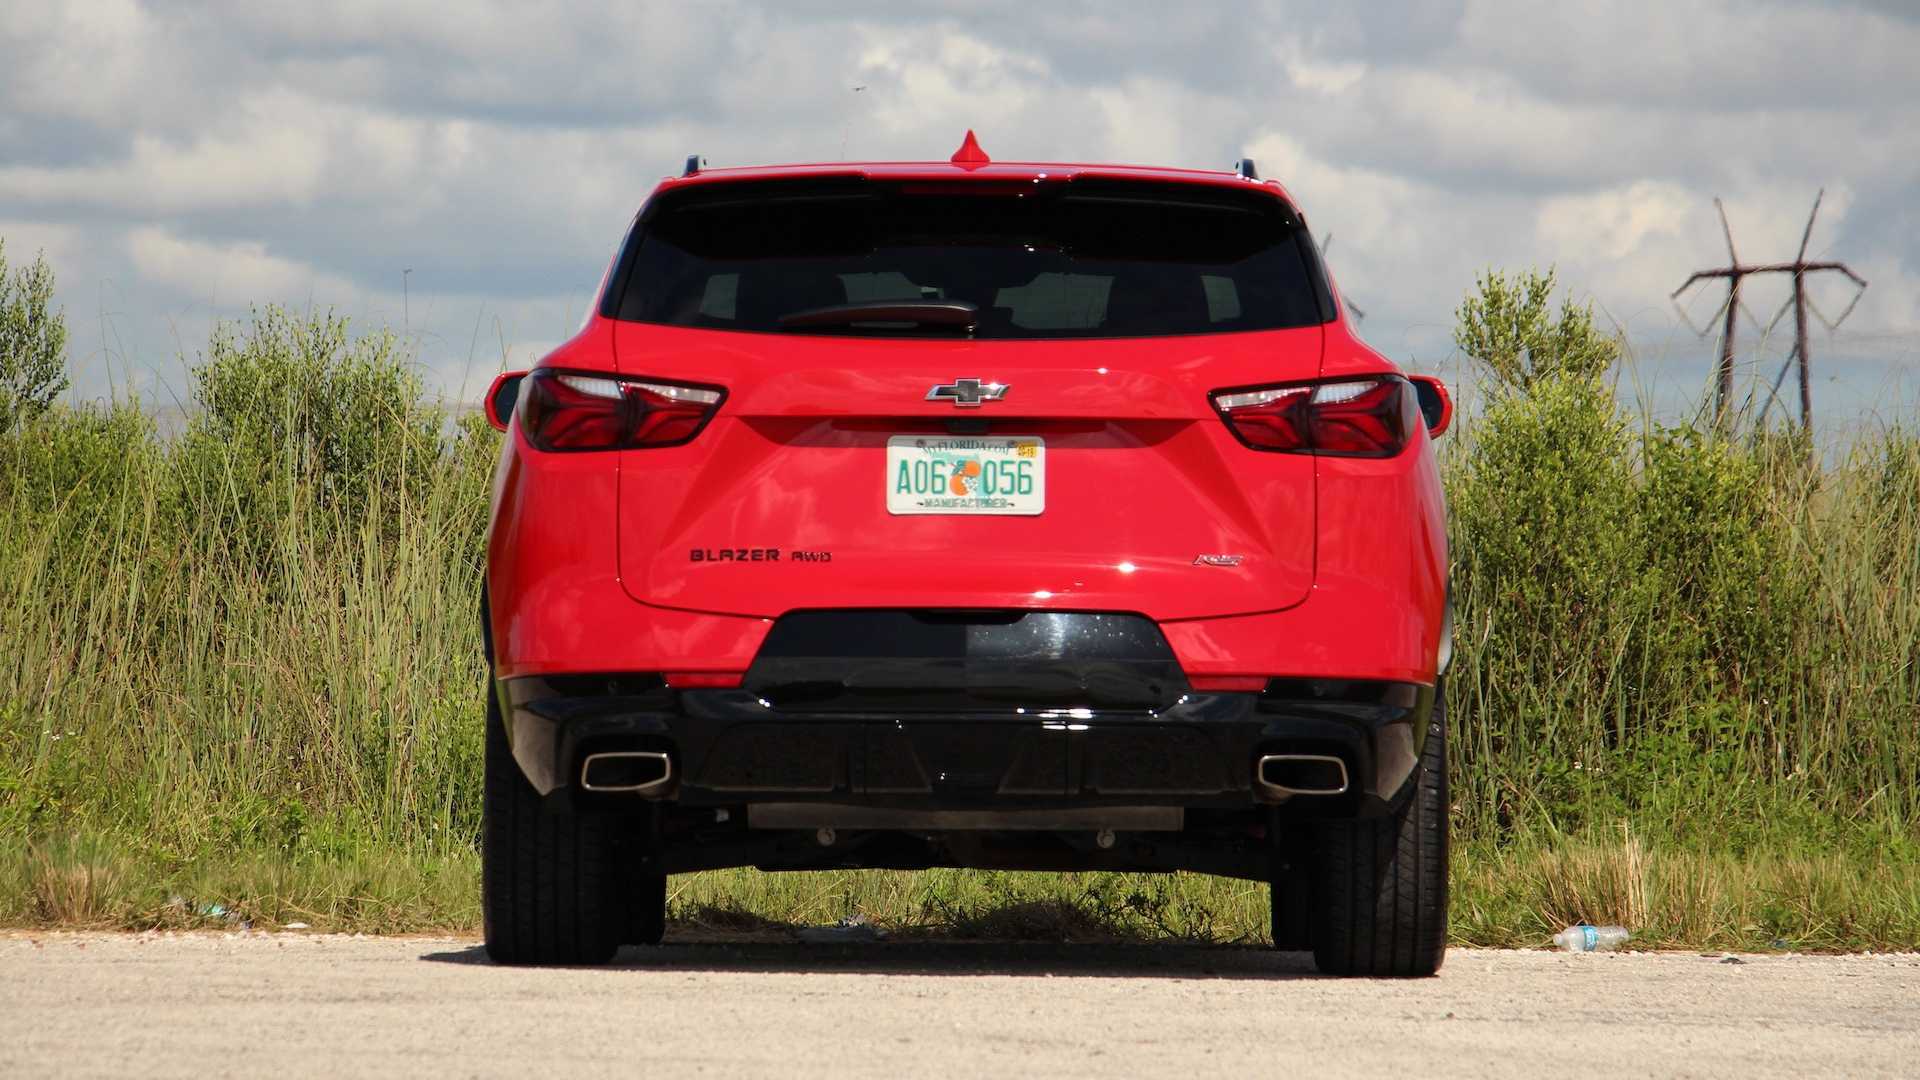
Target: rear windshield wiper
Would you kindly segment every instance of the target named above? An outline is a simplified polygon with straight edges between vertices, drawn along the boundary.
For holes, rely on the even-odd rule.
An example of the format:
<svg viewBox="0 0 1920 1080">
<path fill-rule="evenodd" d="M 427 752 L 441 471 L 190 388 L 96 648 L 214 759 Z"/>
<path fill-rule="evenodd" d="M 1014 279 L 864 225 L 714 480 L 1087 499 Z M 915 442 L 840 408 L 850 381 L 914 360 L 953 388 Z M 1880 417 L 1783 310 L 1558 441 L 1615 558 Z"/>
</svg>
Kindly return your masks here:
<svg viewBox="0 0 1920 1080">
<path fill-rule="evenodd" d="M 781 316 L 777 322 L 784 329 L 905 325 L 952 327 L 971 331 L 978 323 L 978 306 L 970 302 L 954 300 L 897 300 L 843 304 L 797 311 Z"/>
</svg>

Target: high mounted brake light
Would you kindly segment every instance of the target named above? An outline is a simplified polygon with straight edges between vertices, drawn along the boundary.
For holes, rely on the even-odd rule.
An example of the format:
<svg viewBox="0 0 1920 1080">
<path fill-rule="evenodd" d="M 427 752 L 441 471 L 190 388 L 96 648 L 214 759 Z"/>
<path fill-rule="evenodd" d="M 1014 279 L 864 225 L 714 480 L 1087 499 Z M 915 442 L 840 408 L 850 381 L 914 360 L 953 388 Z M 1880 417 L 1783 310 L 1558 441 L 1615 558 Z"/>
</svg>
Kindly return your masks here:
<svg viewBox="0 0 1920 1080">
<path fill-rule="evenodd" d="M 1394 374 L 1299 384 L 1280 385 L 1214 392 L 1212 402 L 1232 432 L 1246 445 L 1257 450 L 1355 457 L 1390 457 L 1399 453 L 1422 424 L 1416 397 L 1406 380 Z"/>
<path fill-rule="evenodd" d="M 523 430 L 534 447 L 547 451 L 568 451 L 671 447 L 691 441 L 714 414 L 725 393 L 722 388 L 623 378 L 602 373 L 539 369 L 529 375 L 520 389 L 519 417 Z"/>
</svg>

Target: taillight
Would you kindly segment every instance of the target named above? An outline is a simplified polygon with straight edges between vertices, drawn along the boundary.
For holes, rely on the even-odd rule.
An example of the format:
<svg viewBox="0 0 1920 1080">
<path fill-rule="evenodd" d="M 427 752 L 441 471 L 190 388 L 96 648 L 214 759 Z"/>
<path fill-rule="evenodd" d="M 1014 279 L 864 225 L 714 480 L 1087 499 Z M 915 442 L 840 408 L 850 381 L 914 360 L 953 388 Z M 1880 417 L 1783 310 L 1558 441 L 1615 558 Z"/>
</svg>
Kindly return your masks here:
<svg viewBox="0 0 1920 1080">
<path fill-rule="evenodd" d="M 520 391 L 519 421 L 531 444 L 544 451 L 563 451 L 669 447 L 689 442 L 713 415 L 725 394 L 721 388 L 622 378 L 605 374 L 538 369 L 528 375 Z"/>
<path fill-rule="evenodd" d="M 1384 375 L 1311 383 L 1222 391 L 1212 394 L 1213 405 L 1237 437 L 1252 449 L 1359 457 L 1391 457 L 1401 452 L 1421 424 L 1417 400 L 1408 383 L 1398 376 Z"/>
</svg>

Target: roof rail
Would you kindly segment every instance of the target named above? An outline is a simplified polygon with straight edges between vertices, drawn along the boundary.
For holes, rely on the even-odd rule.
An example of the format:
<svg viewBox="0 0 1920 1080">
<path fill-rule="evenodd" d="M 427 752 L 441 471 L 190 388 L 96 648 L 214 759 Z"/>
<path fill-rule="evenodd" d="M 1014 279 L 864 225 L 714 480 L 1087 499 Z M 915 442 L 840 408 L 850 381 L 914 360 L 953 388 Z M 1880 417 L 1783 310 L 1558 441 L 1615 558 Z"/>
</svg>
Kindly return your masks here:
<svg viewBox="0 0 1920 1080">
<path fill-rule="evenodd" d="M 1254 160 L 1250 158 L 1244 158 L 1237 161 L 1235 165 L 1235 170 L 1241 178 L 1251 180 L 1256 180 L 1260 179 Z"/>
<path fill-rule="evenodd" d="M 694 153 L 686 158 L 683 176 L 692 176 L 703 170 L 707 166 L 706 158 Z"/>
</svg>

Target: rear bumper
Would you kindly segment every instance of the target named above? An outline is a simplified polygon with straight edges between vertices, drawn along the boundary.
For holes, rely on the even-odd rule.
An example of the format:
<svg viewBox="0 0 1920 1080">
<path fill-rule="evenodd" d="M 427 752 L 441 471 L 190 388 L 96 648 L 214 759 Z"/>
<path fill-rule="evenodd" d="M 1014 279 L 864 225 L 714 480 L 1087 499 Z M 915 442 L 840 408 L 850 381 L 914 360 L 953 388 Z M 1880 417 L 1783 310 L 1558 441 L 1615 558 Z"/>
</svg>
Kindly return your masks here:
<svg viewBox="0 0 1920 1080">
<path fill-rule="evenodd" d="M 1300 679 L 1274 680 L 1265 693 L 1188 693 L 1169 708 L 1154 710 L 1059 709 L 983 711 L 809 712 L 778 709 L 747 690 L 668 690 L 655 676 L 598 676 L 504 678 L 497 685 L 515 759 L 537 791 L 563 798 L 576 796 L 581 764 L 588 754 L 627 750 L 663 751 L 672 759 L 674 782 L 650 794 L 687 808 L 809 803 L 945 811 L 1158 806 L 1276 811 L 1283 816 L 1315 818 L 1369 816 L 1385 813 L 1400 798 L 1416 768 L 1433 700 L 1433 688 L 1415 683 Z M 1350 785 L 1343 794 L 1287 797 L 1255 782 L 1256 761 L 1272 752 L 1337 755 L 1346 767 Z"/>
</svg>

